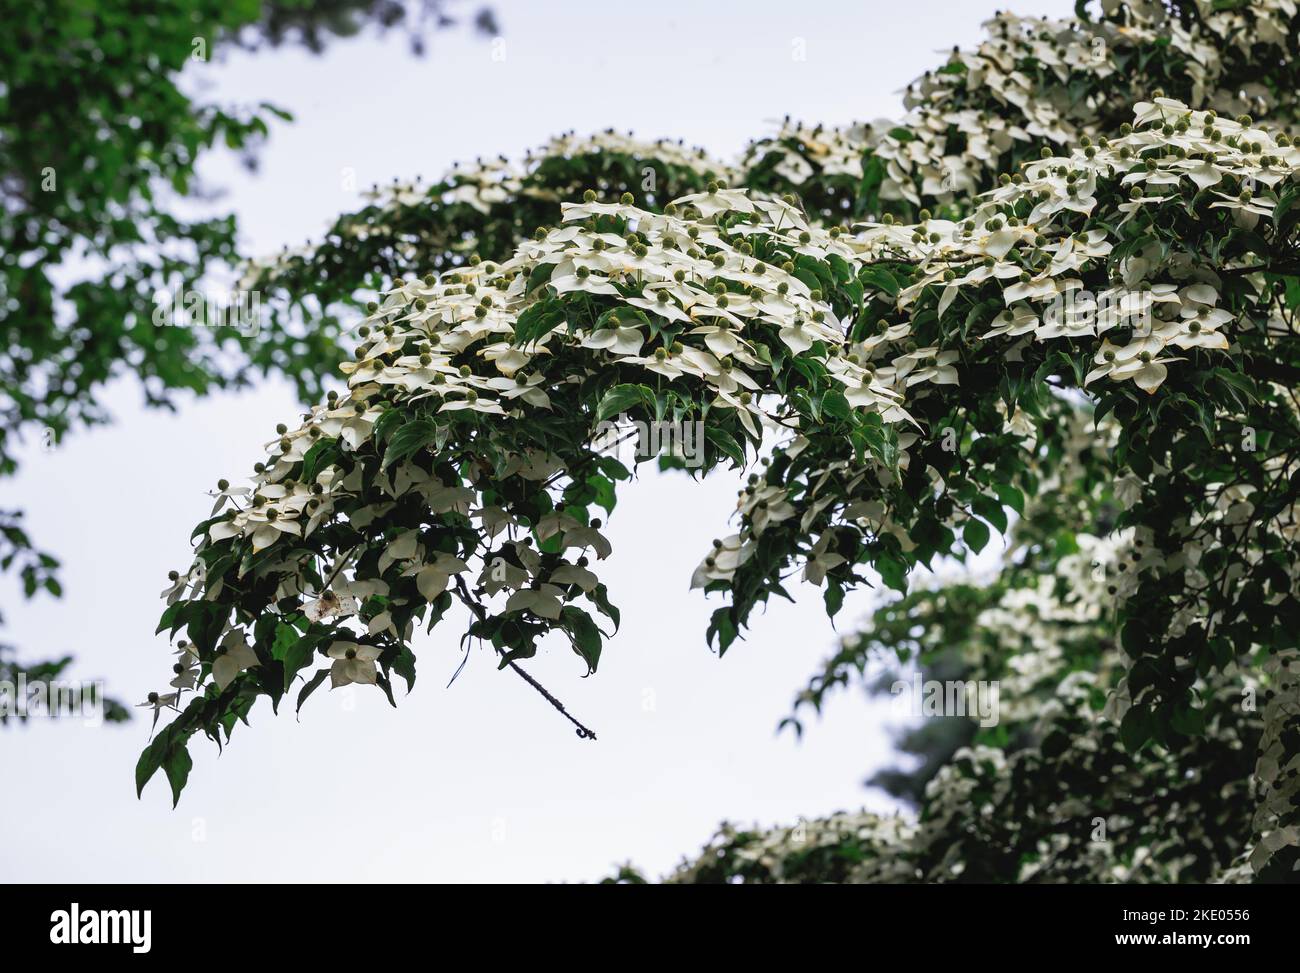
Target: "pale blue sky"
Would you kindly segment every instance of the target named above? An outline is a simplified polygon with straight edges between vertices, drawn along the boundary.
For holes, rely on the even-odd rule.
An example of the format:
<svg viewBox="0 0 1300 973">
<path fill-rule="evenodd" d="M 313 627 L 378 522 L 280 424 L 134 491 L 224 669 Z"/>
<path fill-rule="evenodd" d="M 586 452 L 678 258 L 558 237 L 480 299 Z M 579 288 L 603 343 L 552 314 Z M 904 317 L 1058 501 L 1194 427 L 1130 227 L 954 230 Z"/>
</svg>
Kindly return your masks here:
<svg viewBox="0 0 1300 973">
<path fill-rule="evenodd" d="M 848 694 L 801 743 L 773 731 L 798 688 L 835 643 L 817 590 L 801 588 L 799 605 L 775 604 L 749 637 L 720 660 L 703 643 L 711 602 L 687 590 L 690 572 L 731 509 L 737 479 L 722 474 L 704 484 L 649 474 L 623 496 L 609 526 L 615 553 L 602 575 L 623 612 L 624 626 L 589 679 L 567 647 L 555 646 L 530 667 L 601 739 L 583 743 L 533 690 L 477 652 L 454 687 L 443 687 L 459 661 L 457 632 L 440 629 L 419 644 L 420 680 L 395 711 L 377 693 L 318 693 L 299 722 L 260 703 L 251 729 L 241 726 L 224 755 L 198 741 L 190 786 L 175 812 L 161 778 L 137 802 L 131 772 L 149 730 L 145 718 L 121 729 L 45 723 L 0 732 L 6 799 L 0 803 L 0 879 L 29 881 L 404 880 L 593 880 L 628 858 L 658 874 L 701 846 L 720 819 L 770 823 L 866 805 L 888 810 L 889 801 L 860 787 L 866 773 L 890 760 L 887 706 Z M 955 43 L 970 44 L 997 4 L 957 0 L 889 2 L 661 2 L 657 4 L 498 1 L 506 57 L 494 61 L 492 43 L 458 32 L 438 34 L 424 60 L 411 58 L 400 35 L 338 43 L 322 58 L 281 50 L 196 67 L 191 80 L 232 101 L 272 100 L 297 114 L 297 123 L 276 127 L 256 178 L 224 159 L 205 170 L 239 215 L 252 253 L 301 243 L 358 200 L 341 189 L 340 172 L 351 166 L 361 183 L 440 173 L 457 159 L 522 152 L 563 130 L 633 129 L 641 137 L 672 136 L 729 157 L 785 114 L 832 124 L 900 114 L 898 90 Z M 73 652 L 81 678 L 107 677 L 115 694 L 136 701 L 168 679 L 171 657 L 155 626 L 167 570 L 185 565 L 189 530 L 208 513 L 206 491 L 222 475 L 247 469 L 272 426 L 297 410 L 282 384 L 192 404 L 175 417 L 143 411 L 133 382 L 111 389 L 116 426 L 76 435 L 51 454 L 31 451 L 18 478 L 0 483 L 4 506 L 24 505 L 36 540 L 64 558 L 65 599 L 22 604 L 6 597 L 7 635 L 31 657 Z M 1034 0 L 1020 12 L 1066 16 L 1071 0 Z M 864 614 L 872 595 L 859 592 L 846 605 L 842 626 Z M 797 40 L 804 41 L 806 61 L 791 57 Z"/>
</svg>

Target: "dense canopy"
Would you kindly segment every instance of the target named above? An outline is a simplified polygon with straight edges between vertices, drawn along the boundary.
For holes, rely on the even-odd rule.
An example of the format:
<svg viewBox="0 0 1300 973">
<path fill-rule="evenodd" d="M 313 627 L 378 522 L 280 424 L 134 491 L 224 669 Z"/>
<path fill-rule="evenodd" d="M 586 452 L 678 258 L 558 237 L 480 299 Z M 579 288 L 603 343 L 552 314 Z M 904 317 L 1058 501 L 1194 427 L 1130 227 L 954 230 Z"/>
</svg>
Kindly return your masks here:
<svg viewBox="0 0 1300 973">
<path fill-rule="evenodd" d="M 724 653 L 793 573 L 821 587 L 833 617 L 849 588 L 867 583 L 898 591 L 798 697 L 801 710 L 863 673 L 873 652 L 926 661 L 955 650 L 974 677 L 1001 683 L 1004 720 L 978 728 L 924 788 L 916 821 L 850 815 L 767 835 L 728 828 L 676 880 L 1190 880 L 1295 877 L 1300 858 L 1297 652 L 1300 459 L 1296 145 L 1290 139 L 1296 10 L 1291 2 L 1186 3 L 1105 3 L 1065 23 L 996 16 L 985 42 L 912 85 L 904 119 L 831 131 L 791 122 L 729 166 L 669 143 L 644 144 L 616 135 L 560 139 L 521 166 L 490 163 L 378 194 L 371 208 L 340 220 L 322 245 L 250 269 L 253 279 L 291 294 L 283 314 L 348 316 L 370 274 L 391 275 L 347 329 L 346 386 L 276 432 L 250 477 L 217 483 L 213 513 L 194 530 L 195 561 L 174 578 L 160 629 L 178 638 L 173 682 L 148 704 L 178 711 L 140 758 L 139 787 L 162 767 L 178 796 L 191 767 L 186 743 L 198 731 L 223 743 L 260 695 L 304 699 L 322 684 L 372 683 L 393 698 L 392 676 L 415 680 L 415 632 L 466 613 L 463 637 L 490 643 L 503 666 L 519 667 L 546 633 L 561 631 L 590 672 L 620 620 L 599 573 L 612 548 L 601 530 L 630 471 L 601 448 L 608 421 L 620 417 L 677 430 L 660 462 L 702 475 L 722 463 L 751 469 L 731 526 L 704 540 L 691 586 L 724 594 L 706 637 Z M 946 585 L 924 583 L 912 569 L 983 550 L 996 532 L 1009 541 L 1000 574 Z"/>
</svg>

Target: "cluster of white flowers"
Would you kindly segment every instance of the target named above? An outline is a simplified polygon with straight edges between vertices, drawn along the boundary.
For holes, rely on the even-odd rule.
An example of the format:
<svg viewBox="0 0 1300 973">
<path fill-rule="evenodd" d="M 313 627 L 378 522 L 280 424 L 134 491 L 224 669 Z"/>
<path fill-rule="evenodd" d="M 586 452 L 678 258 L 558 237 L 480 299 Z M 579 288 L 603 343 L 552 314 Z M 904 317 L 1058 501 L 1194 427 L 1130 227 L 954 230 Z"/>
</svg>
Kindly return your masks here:
<svg viewBox="0 0 1300 973">
<path fill-rule="evenodd" d="M 1296 10 L 1294 0 L 1257 0 L 1237 10 L 1202 1 L 1194 28 L 1184 28 L 1159 2 L 1107 0 L 1101 5 L 1107 13 L 1126 10 L 1126 23 L 1026 18 L 1004 11 L 984 24 L 988 37 L 974 50 L 954 49 L 947 65 L 909 85 L 906 101 L 911 113 L 883 132 L 872 147 L 885 166 L 880 198 L 922 205 L 924 199 L 946 201 L 967 198 L 1006 168 L 1006 154 L 1016 146 L 1042 140 L 1061 146 L 1098 133 L 1102 115 L 1117 103 L 1134 101 L 1139 93 L 1124 89 L 1136 50 L 1161 43 L 1181 55 L 1191 83 L 1190 100 L 1229 114 L 1290 112 L 1295 107 L 1292 92 L 1276 94 L 1263 84 L 1242 81 L 1234 75 L 1228 88 L 1223 86 L 1230 62 L 1253 65 L 1260 45 L 1284 48 Z M 1104 97 L 1098 92 L 1106 81 L 1124 97 Z"/>
<path fill-rule="evenodd" d="M 842 386 L 849 404 L 892 423 L 908 422 L 903 393 L 917 383 L 950 381 L 946 360 L 922 348 L 877 369 L 864 364 L 871 350 L 845 346 L 846 328 L 822 293 L 795 274 L 793 262 L 768 264 L 754 256 L 756 248 L 790 258 L 837 259 L 856 267 L 870 250 L 837 229 L 821 230 L 790 202 L 714 185 L 706 191 L 680 198 L 655 215 L 627 201 L 564 204 L 564 224 L 523 245 L 505 263 L 472 262 L 456 274 L 399 282 L 359 326 L 356 360 L 344 364 L 349 390 L 312 409 L 296 430 L 281 424 L 250 486 L 220 485 L 208 543 L 246 536 L 257 553 L 285 538 L 307 538 L 336 513 L 340 500 L 361 500 L 362 468 L 325 465 L 301 482 L 290 478 L 315 444 L 333 439 L 353 453 L 369 441 L 381 416 L 398 402 L 442 414 L 465 410 L 502 417 L 552 408 L 549 390 L 614 366 L 644 369 L 646 381 L 684 379 L 697 382 L 709 410 L 731 410 L 754 439 L 790 420 L 764 410 L 778 366 L 758 331 L 783 346 L 784 356 L 814 359 Z M 384 496 L 348 517 L 357 528 L 381 517 L 390 500 L 415 490 L 434 515 L 454 511 L 480 520 L 488 537 L 517 526 L 500 507 L 477 507 L 472 487 L 444 482 L 410 462 L 399 462 L 381 475 Z M 486 564 L 477 583 L 490 594 L 514 590 L 506 607 L 553 619 L 561 613 L 556 583 L 576 583 L 588 591 L 597 583 L 584 561 L 542 578 L 511 565 L 495 576 Z M 583 328 L 560 315 L 548 331 L 528 340 L 517 340 L 526 314 L 549 294 L 609 298 L 621 309 L 603 328 Z M 410 531 L 389 543 L 380 568 L 399 561 L 430 600 L 470 565 L 457 558 L 424 550 Z M 315 617 L 347 617 L 367 596 L 388 594 L 384 581 L 349 579 L 336 564 L 327 590 L 312 592 Z M 598 529 L 559 512 L 535 527 L 540 541 L 561 534 L 564 546 L 609 554 L 609 545 Z M 495 474 L 544 481 L 562 467 L 554 457 L 528 454 Z M 374 663 L 348 642 L 334 680 L 373 682 Z M 747 540 L 786 515 L 778 497 L 747 497 L 754 514 Z M 264 571 L 284 572 L 281 597 L 309 591 L 301 566 L 287 559 L 263 564 Z M 697 583 L 726 575 L 732 554 L 745 544 L 736 534 L 703 565 Z M 208 586 L 195 567 L 167 593 L 173 602 L 187 590 L 211 599 L 220 595 L 219 579 Z M 678 340 L 654 346 L 651 316 L 682 328 Z M 368 630 L 400 636 L 386 612 L 368 621 Z M 594 218 L 615 218 L 629 230 L 623 235 L 595 230 Z M 524 567 L 540 563 L 524 541 L 513 548 Z"/>
<path fill-rule="evenodd" d="M 792 188 L 796 188 L 814 178 L 820 173 L 829 176 L 845 176 L 861 180 L 863 173 L 863 153 L 878 142 L 880 128 L 888 126 L 889 122 L 879 121 L 872 124 L 855 123 L 842 127 L 806 124 L 786 117 L 776 133 L 753 141 L 746 147 L 738 167 L 741 173 L 747 173 L 761 166 L 768 166 Z"/>
<path fill-rule="evenodd" d="M 365 220 L 341 221 L 337 229 L 355 238 L 386 237 L 414 211 L 463 204 L 486 216 L 493 208 L 522 197 L 533 197 L 558 203 L 568 198 L 533 179 L 542 167 L 560 161 L 592 156 L 622 156 L 693 172 L 700 177 L 736 182 L 740 177 L 738 170 L 709 156 L 705 150 L 667 139 L 647 141 L 611 129 L 584 136 L 569 131 L 528 152 L 518 163 L 504 156 L 456 164 L 439 179 L 429 183 L 419 178 L 370 187 L 361 193 L 372 211 Z M 243 269 L 242 286 L 250 286 L 265 275 L 275 276 L 295 260 L 311 261 L 319 247 L 309 243 L 303 246 L 285 249 L 271 257 L 249 262 Z M 406 241 L 404 257 L 412 260 L 418 255 L 414 242 Z M 475 251 L 476 241 L 456 241 L 466 255 Z"/>
<path fill-rule="evenodd" d="M 1099 181 L 1117 179 L 1132 197 L 1117 206 L 1120 227 L 1139 210 L 1210 190 L 1214 198 L 1208 209 L 1227 209 L 1244 229 L 1271 215 L 1273 202 L 1256 187 L 1270 188 L 1291 177 L 1300 163 L 1300 151 L 1286 138 L 1245 122 L 1191 110 L 1177 101 L 1162 98 L 1135 106 L 1136 128 L 1118 137 L 1085 143 L 1066 156 L 1037 160 L 1003 186 L 985 195 L 969 218 L 960 222 L 930 219 L 913 228 L 871 223 L 864 237 L 920 263 L 922 275 L 898 295 L 901 311 L 930 288 L 941 287 L 940 316 L 964 288 L 997 281 L 1006 307 L 982 338 L 1008 337 L 1026 342 L 1101 337 L 1088 384 L 1098 379 L 1130 380 L 1149 393 L 1165 380 L 1168 365 L 1182 359 L 1178 352 L 1194 348 L 1228 351 L 1232 314 L 1220 308 L 1214 274 L 1184 253 L 1162 261 L 1157 244 L 1126 259 L 1112 289 L 1061 314 L 1049 314 L 1063 296 L 1084 288 L 1078 271 L 1109 255 L 1115 244 L 1101 228 L 1072 233 L 1069 214 L 1094 214 Z M 1126 328 L 1134 333 L 1122 344 L 1112 343 L 1105 333 Z M 1024 200 L 1033 207 L 1026 219 L 1007 215 Z M 1134 327 L 1134 321 L 1150 321 L 1150 327 Z"/>
<path fill-rule="evenodd" d="M 1220 307 L 1219 272 L 1228 268 L 1200 264 L 1186 252 L 1163 257 L 1157 243 L 1127 257 L 1111 287 L 1093 297 L 1083 292 L 1082 271 L 1107 258 L 1116 243 L 1103 229 L 1076 229 L 1081 217 L 1093 215 L 1099 204 L 1096 194 L 1103 181 L 1129 193 L 1117 206 L 1119 228 L 1141 209 L 1211 193 L 1208 209 L 1230 211 L 1236 224 L 1249 229 L 1272 214 L 1266 190 L 1294 177 L 1300 152 L 1289 139 L 1249 123 L 1191 110 L 1179 102 L 1163 98 L 1135 106 L 1135 128 L 1112 139 L 1088 140 L 1069 155 L 1038 160 L 979 199 L 966 220 L 926 219 L 918 225 L 869 222 L 848 242 L 862 261 L 892 258 L 916 264 L 917 274 L 895 299 L 901 321 L 845 348 L 844 359 L 870 378 L 869 385 L 848 391 L 850 402 L 878 387 L 892 388 L 902 404 L 911 386 L 959 384 L 958 352 L 933 346 L 916 347 L 908 314 L 918 299 L 938 291 L 941 318 L 964 289 L 999 287 L 1004 308 L 978 339 L 1005 341 L 1007 357 L 1015 360 L 1029 342 L 1093 339 L 1094 361 L 1085 381 L 1130 381 L 1150 394 L 1190 349 L 1229 352 L 1234 315 Z M 730 578 L 750 557 L 765 526 L 797 515 L 777 487 L 751 489 L 740 501 L 749 528 L 711 553 L 696 573 L 695 584 Z M 834 463 L 813 491 L 827 494 L 804 513 L 805 529 L 823 508 L 887 472 L 878 464 Z M 913 545 L 903 526 L 891 523 L 879 501 L 851 503 L 844 516 L 877 532 L 892 532 L 906 551 Z M 820 584 L 828 566 L 822 556 L 830 535 L 824 534 L 808 554 L 804 577 Z M 900 467 L 906 471 L 917 432 L 904 430 L 899 433 Z M 1137 570 L 1118 576 L 1110 595 L 1123 597 L 1134 587 Z M 1027 436 L 1032 430 L 1023 416 L 1011 416 L 1007 427 Z M 796 455 L 808 442 L 797 436 L 787 447 Z M 1160 566 L 1146 554 L 1138 568 Z M 1018 206 L 1030 211 L 1025 219 L 1011 215 Z M 838 470 L 850 483 L 830 478 Z"/>
</svg>

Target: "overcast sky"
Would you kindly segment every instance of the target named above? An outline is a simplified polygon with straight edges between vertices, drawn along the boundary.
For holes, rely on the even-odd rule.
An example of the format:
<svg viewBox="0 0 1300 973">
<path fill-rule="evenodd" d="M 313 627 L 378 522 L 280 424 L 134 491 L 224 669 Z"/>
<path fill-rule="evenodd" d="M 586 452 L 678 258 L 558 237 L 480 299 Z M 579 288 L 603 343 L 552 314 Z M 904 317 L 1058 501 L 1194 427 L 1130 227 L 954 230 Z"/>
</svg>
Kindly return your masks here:
<svg viewBox="0 0 1300 973">
<path fill-rule="evenodd" d="M 175 811 L 161 775 L 137 802 L 131 772 L 149 731 L 146 717 L 120 728 L 87 728 L 69 721 L 1 730 L 0 879 L 20 881 L 578 881 L 598 878 L 629 858 L 657 876 L 703 844 L 721 819 L 769 824 L 851 808 L 892 809 L 891 801 L 861 786 L 867 773 L 889 762 L 896 709 L 853 693 L 840 698 L 800 742 L 774 730 L 797 691 L 837 639 L 815 588 L 799 588 L 799 604 L 775 604 L 747 638 L 719 660 L 703 641 L 712 602 L 686 589 L 691 571 L 733 507 L 737 477 L 721 473 L 705 483 L 649 473 L 623 494 L 608 528 L 615 554 L 601 573 L 624 620 L 592 678 L 566 646 L 553 646 L 529 667 L 600 738 L 586 742 L 516 675 L 497 671 L 488 650 L 475 652 L 454 686 L 444 688 L 460 660 L 458 632 L 444 626 L 417 642 L 420 681 L 394 711 L 378 692 L 356 687 L 313 696 L 299 722 L 262 701 L 223 755 L 199 739 L 189 786 Z M 312 237 L 359 199 L 341 188 L 343 169 L 354 169 L 359 184 L 439 174 L 457 160 L 501 153 L 516 157 L 562 130 L 630 129 L 643 138 L 679 137 L 728 158 L 786 114 L 831 124 L 900 114 L 899 90 L 955 44 L 971 44 L 996 4 L 969 0 L 878 2 L 546 3 L 496 0 L 503 36 L 496 44 L 463 31 L 437 34 L 425 59 L 412 58 L 401 34 L 336 43 L 322 58 L 286 49 L 196 66 L 190 82 L 229 102 L 273 101 L 296 114 L 296 123 L 276 127 L 255 177 L 223 159 L 205 170 L 240 217 L 249 253 L 267 253 Z M 187 566 L 189 530 L 208 514 L 211 484 L 248 469 L 276 421 L 292 421 L 297 407 L 286 386 L 270 381 L 254 392 L 191 403 L 177 417 L 143 410 L 137 385 L 127 380 L 110 390 L 116 425 L 73 436 L 51 453 L 31 450 L 18 477 L 0 483 L 0 505 L 26 507 L 34 539 L 63 558 L 66 598 L 21 604 L 5 589 L 6 637 L 29 659 L 75 653 L 77 678 L 106 678 L 113 693 L 134 703 L 167 682 L 172 658 L 156 627 L 167 570 Z M 873 603 L 868 591 L 850 596 L 839 623 L 852 625 Z M 1067 16 L 1073 0 L 1036 0 L 1018 12 Z"/>
</svg>

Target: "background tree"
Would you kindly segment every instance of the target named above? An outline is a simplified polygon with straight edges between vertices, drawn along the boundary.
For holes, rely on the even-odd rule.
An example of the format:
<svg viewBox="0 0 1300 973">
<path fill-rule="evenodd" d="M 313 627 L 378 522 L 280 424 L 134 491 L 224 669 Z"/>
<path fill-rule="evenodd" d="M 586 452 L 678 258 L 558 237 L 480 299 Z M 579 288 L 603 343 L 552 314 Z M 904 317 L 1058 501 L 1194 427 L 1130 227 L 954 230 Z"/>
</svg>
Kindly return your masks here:
<svg viewBox="0 0 1300 973">
<path fill-rule="evenodd" d="M 54 447 L 71 430 L 109 420 L 99 395 L 106 383 L 125 374 L 138 376 L 148 405 L 173 409 L 182 395 L 246 385 L 255 373 L 319 374 L 333 364 L 332 348 L 309 335 L 292 338 L 261 329 L 253 336 L 234 327 L 159 327 L 154 320 L 156 293 L 188 293 L 209 287 L 238 262 L 236 221 L 228 214 L 191 219 L 178 216 L 184 202 L 201 203 L 208 197 L 195 171 L 203 154 L 221 146 L 242 153 L 250 163 L 272 117 L 289 118 L 268 103 L 241 110 L 206 103 L 187 94 L 179 80 L 187 65 L 208 60 L 227 45 L 301 43 L 318 52 L 328 38 L 353 35 L 369 23 L 408 26 L 414 46 L 426 29 L 454 23 L 446 4 L 430 0 L 416 3 L 294 0 L 265 4 L 252 0 L 163 0 L 142 11 L 127 3 L 51 0 L 10 10 L 0 48 L 0 373 L 0 476 L 14 474 L 23 440 Z M 0 570 L 18 568 L 23 594 L 61 594 L 55 557 L 34 548 L 17 509 L 0 510 Z M 478 30 L 496 30 L 489 10 L 474 17 Z"/>
</svg>

